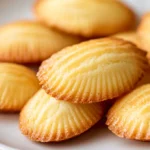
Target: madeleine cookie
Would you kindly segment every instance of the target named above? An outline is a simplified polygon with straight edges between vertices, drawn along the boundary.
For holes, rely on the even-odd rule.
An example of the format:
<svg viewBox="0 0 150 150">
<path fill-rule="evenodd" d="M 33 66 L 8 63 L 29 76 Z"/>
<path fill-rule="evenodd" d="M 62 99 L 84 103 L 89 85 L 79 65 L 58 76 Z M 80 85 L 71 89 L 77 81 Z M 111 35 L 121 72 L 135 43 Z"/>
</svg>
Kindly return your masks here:
<svg viewBox="0 0 150 150">
<path fill-rule="evenodd" d="M 136 31 L 132 31 L 134 30 L 130 31 L 129 31 L 118 33 L 112 36 L 113 37 L 114 37 L 125 40 L 131 42 L 136 45 L 138 46 L 138 43 Z"/>
<path fill-rule="evenodd" d="M 44 25 L 40 23 L 31 21 L 21 21 L 19 22 L 10 24 L 0 28 L 0 61 L 12 62 L 23 63 L 33 63 L 42 61 L 50 56 L 54 53 L 58 51 L 67 46 L 75 44 L 80 42 L 80 39 L 58 31 L 51 29 Z"/>
<path fill-rule="evenodd" d="M 38 0 L 35 5 L 35 12 L 38 19 L 45 22 L 46 23 L 51 26 L 72 34 L 79 35 L 86 37 L 94 37 L 105 36 L 119 32 L 128 29 L 132 28 L 135 24 L 135 16 L 133 12 L 126 6 L 122 3 L 118 1 L 110 0 Z"/>
<path fill-rule="evenodd" d="M 31 70 L 21 65 L 5 63 L 0 63 L 0 111 L 9 112 L 16 112 L 21 110 L 24 105 L 34 94 L 39 88 L 38 80 L 37 79 L 35 73 Z"/>
<path fill-rule="evenodd" d="M 112 99 L 121 95 L 131 90 L 143 75 L 145 67 L 147 67 L 147 64 L 145 56 L 145 52 L 141 51 L 134 45 L 126 41 L 120 39 L 110 38 L 105 38 L 101 39 L 98 39 L 85 42 L 64 49 L 42 63 L 42 64 L 37 75 L 39 79 L 40 83 L 47 93 L 59 99 L 69 101 L 75 103 L 88 103 L 97 102 L 105 100 Z"/>
<path fill-rule="evenodd" d="M 46 142 L 59 141 L 66 140 L 81 134 L 90 128 L 97 122 L 102 118 L 102 116 L 104 109 L 102 105 L 98 103 L 92 104 L 73 104 L 68 102 L 62 101 L 60 101 L 54 98 L 47 94 L 46 93 L 45 91 L 41 89 L 27 104 L 22 111 L 20 115 L 20 128 L 23 134 L 29 137 L 32 141 Z"/>
<path fill-rule="evenodd" d="M 138 37 L 139 47 L 144 50 L 148 52 L 150 52 L 150 12 L 148 13 L 147 14 L 143 16 L 142 20 L 138 28 L 137 34 L 138 32 Z"/>
<path fill-rule="evenodd" d="M 144 141 L 150 141 L 150 95 L 150 84 L 149 84 L 139 87 L 127 95 L 119 99 L 112 107 L 109 111 L 107 115 L 107 120 L 106 124 L 107 124 L 109 129 L 115 134 L 120 137 L 123 137 L 128 139 L 132 139 Z"/>
</svg>

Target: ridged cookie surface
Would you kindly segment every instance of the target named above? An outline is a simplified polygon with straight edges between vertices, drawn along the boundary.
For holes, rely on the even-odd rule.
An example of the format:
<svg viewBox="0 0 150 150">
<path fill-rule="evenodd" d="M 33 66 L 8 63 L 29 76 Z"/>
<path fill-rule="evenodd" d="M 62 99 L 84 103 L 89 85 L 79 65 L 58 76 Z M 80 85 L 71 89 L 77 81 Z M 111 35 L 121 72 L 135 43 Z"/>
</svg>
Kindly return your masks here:
<svg viewBox="0 0 150 150">
<path fill-rule="evenodd" d="M 102 39 L 98 39 L 85 42 L 64 49 L 43 62 L 38 72 L 38 76 L 40 83 L 47 93 L 59 99 L 69 101 L 75 103 L 88 103 L 97 102 L 105 100 L 112 99 L 121 95 L 131 90 L 143 75 L 146 64 L 145 52 L 141 51 L 134 45 L 128 42 L 119 39 L 109 38 Z"/>
<path fill-rule="evenodd" d="M 27 104 L 23 109 L 20 116 L 20 128 L 23 134 L 27 136 L 32 140 L 34 141 L 45 142 L 49 142 L 66 140 L 81 134 L 90 128 L 97 122 L 102 118 L 102 116 L 104 109 L 99 103 L 93 104 L 74 104 L 67 102 L 58 100 L 45 93 L 45 91 L 44 90 L 40 90 Z"/>
<path fill-rule="evenodd" d="M 9 112 L 13 112 L 20 111 L 25 104 L 34 94 L 39 88 L 38 80 L 37 79 L 35 73 L 31 70 L 23 66 L 15 64 L 4 63 L 0 63 L 0 111 Z"/>
<path fill-rule="evenodd" d="M 118 100 L 112 107 L 109 111 L 107 115 L 107 120 L 106 124 L 107 124 L 109 129 L 115 134 L 120 137 L 130 139 L 145 141 L 150 141 L 150 84 L 149 84 L 139 87 L 127 95 L 119 99 Z"/>
<path fill-rule="evenodd" d="M 43 21 L 49 25 L 56 28 L 61 29 L 61 30 L 72 34 L 79 35 L 86 37 L 106 36 L 107 35 L 114 34 L 114 33 L 129 29 L 135 24 L 135 17 L 133 12 L 126 6 L 120 2 L 115 0 L 38 0 L 35 5 L 35 13 L 39 20 Z"/>
<path fill-rule="evenodd" d="M 40 23 L 32 21 L 21 21 L 19 22 L 14 23 L 1 27 L 0 30 L 0 61 L 10 62 L 25 63 L 33 63 L 42 61 L 50 56 L 54 53 L 58 51 L 67 46 L 69 46 L 80 42 L 80 39 L 76 37 L 57 31 L 46 26 Z"/>
</svg>

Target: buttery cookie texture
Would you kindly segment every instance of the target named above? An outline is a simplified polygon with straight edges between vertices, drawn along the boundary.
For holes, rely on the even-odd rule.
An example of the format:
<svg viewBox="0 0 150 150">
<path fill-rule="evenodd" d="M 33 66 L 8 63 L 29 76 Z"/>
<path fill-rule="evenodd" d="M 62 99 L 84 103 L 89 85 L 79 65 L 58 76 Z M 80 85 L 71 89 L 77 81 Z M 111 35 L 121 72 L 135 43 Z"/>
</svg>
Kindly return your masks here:
<svg viewBox="0 0 150 150">
<path fill-rule="evenodd" d="M 131 42 L 137 46 L 138 46 L 138 43 L 136 31 L 131 31 L 133 30 L 129 31 L 118 33 L 112 36 L 113 37 L 114 37 L 125 40 Z"/>
<path fill-rule="evenodd" d="M 85 42 L 66 48 L 59 52 L 55 54 L 51 57 L 42 63 L 42 64 L 37 75 L 41 85 L 43 89 L 45 89 L 47 93 L 59 99 L 69 101 L 75 103 L 89 103 L 102 101 L 115 98 L 131 90 L 140 79 L 143 75 L 144 71 L 147 67 L 147 63 L 145 57 L 145 52 L 141 51 L 134 45 L 129 42 L 120 39 L 110 38 L 104 38 L 102 39 L 98 39 Z"/>
<path fill-rule="evenodd" d="M 140 48 L 148 52 L 150 52 L 150 12 L 144 15 L 140 24 L 138 28 L 138 32 L 137 30 L 138 36 L 138 40 Z"/>
<path fill-rule="evenodd" d="M 15 64 L 4 63 L 0 63 L 0 111 L 7 112 L 15 112 L 20 111 L 25 104 L 34 94 L 39 88 L 38 80 L 37 79 L 35 73 L 31 70 L 23 66 Z"/>
<path fill-rule="evenodd" d="M 41 89 L 26 105 L 21 112 L 20 119 L 20 128 L 23 134 L 24 134 L 34 141 L 45 142 L 49 142 L 66 140 L 81 134 L 90 128 L 97 122 L 102 118 L 104 107 L 100 104 L 73 104 L 68 102 L 62 101 L 60 101 L 54 98 L 47 94 L 46 93 L 45 91 Z"/>
<path fill-rule="evenodd" d="M 72 34 L 79 35 L 86 37 L 94 37 L 105 36 L 119 32 L 125 30 L 132 28 L 135 24 L 135 16 L 133 12 L 126 6 L 122 3 L 118 1 L 114 0 L 38 0 L 35 5 L 35 12 L 38 19 L 48 24 L 48 25 L 61 30 Z"/>
<path fill-rule="evenodd" d="M 80 39 L 76 37 L 57 31 L 46 26 L 40 23 L 32 21 L 21 21 L 19 22 L 14 23 L 7 25 L 6 25 L 0 28 L 0 61 L 8 62 L 27 63 L 31 63 L 38 62 L 42 61 L 50 56 L 54 53 L 58 51 L 67 46 L 69 46 L 80 42 Z"/>
<path fill-rule="evenodd" d="M 119 99 L 112 107 L 109 111 L 107 115 L 107 120 L 106 124 L 107 124 L 109 129 L 115 134 L 120 137 L 124 137 L 124 138 L 137 140 L 146 141 L 150 141 L 150 108 L 150 84 L 149 84 L 139 87 L 127 95 Z"/>
</svg>

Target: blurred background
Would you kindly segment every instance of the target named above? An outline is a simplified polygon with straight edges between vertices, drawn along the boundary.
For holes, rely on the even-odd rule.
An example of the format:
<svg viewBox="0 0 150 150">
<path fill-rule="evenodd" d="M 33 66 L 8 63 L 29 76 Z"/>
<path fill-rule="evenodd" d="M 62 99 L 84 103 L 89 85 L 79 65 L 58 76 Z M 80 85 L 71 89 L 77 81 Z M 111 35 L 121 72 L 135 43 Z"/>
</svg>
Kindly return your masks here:
<svg viewBox="0 0 150 150">
<path fill-rule="evenodd" d="M 0 24 L 8 23 L 12 21 L 14 21 L 20 19 L 20 20 L 33 18 L 33 14 L 31 10 L 32 10 L 33 2 L 34 4 L 35 0 L 0 0 Z M 150 0 L 121 0 L 127 4 L 136 11 L 137 15 L 140 16 L 144 13 L 150 10 Z"/>
</svg>

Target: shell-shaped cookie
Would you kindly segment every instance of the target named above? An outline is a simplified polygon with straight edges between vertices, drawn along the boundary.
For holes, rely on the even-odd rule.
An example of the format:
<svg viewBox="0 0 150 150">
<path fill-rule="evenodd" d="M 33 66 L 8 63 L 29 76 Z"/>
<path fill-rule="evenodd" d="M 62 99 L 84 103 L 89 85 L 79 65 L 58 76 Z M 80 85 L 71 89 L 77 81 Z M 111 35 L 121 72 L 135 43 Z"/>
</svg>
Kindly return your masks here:
<svg viewBox="0 0 150 150">
<path fill-rule="evenodd" d="M 143 75 L 145 67 L 147 67 L 146 63 L 145 52 L 141 51 L 134 45 L 129 42 L 120 39 L 110 38 L 106 38 L 102 39 L 98 39 L 85 42 L 64 49 L 43 62 L 41 66 L 37 75 L 43 88 L 49 94 L 57 98 L 62 100 L 66 100 L 75 103 L 88 103 L 97 102 L 105 100 L 112 99 L 121 95 L 126 92 L 130 91 Z"/>
<path fill-rule="evenodd" d="M 14 23 L 7 25 L 6 25 L 0 28 L 0 61 L 12 62 L 23 63 L 33 63 L 42 61 L 50 56 L 54 53 L 58 51 L 67 46 L 69 46 L 80 42 L 80 40 L 82 40 L 77 37 L 71 36 L 67 34 L 57 31 L 46 26 L 40 23 L 32 21 L 22 21 Z"/>
<path fill-rule="evenodd" d="M 139 87 L 130 93 L 123 97 L 119 99 L 118 100 L 112 107 L 109 111 L 107 115 L 107 120 L 106 124 L 107 124 L 109 129 L 115 134 L 120 137 L 130 139 L 145 141 L 150 141 L 150 84 L 148 84 L 140 87 Z"/>
<path fill-rule="evenodd" d="M 104 109 L 102 105 L 98 103 L 92 104 L 75 104 L 63 101 L 60 101 L 54 98 L 47 94 L 46 93 L 42 88 L 27 104 L 23 109 L 20 116 L 20 128 L 23 134 L 29 137 L 32 141 L 46 142 L 59 141 L 66 140 L 81 134 L 90 128 L 97 122 L 101 119 Z"/>
<path fill-rule="evenodd" d="M 122 3 L 118 1 L 114 0 L 38 0 L 34 7 L 36 15 L 39 20 L 43 21 L 49 25 L 56 28 L 61 29 L 61 30 L 72 34 L 79 35 L 86 37 L 96 37 L 109 35 L 118 32 L 132 28 L 135 23 L 135 16 L 133 12 L 126 6 Z"/>
<path fill-rule="evenodd" d="M 138 39 L 139 47 L 144 50 L 148 52 L 150 52 L 150 12 L 144 15 L 140 24 L 138 28 L 138 32 L 137 30 L 138 35 Z"/>
<path fill-rule="evenodd" d="M 39 88 L 39 84 L 35 73 L 31 70 L 21 65 L 14 64 L 8 63 L 0 63 L 0 111 L 7 112 L 15 112 L 20 111 L 27 101 L 37 92 Z"/>
<path fill-rule="evenodd" d="M 125 40 L 131 42 L 136 45 L 138 46 L 138 43 L 136 31 L 130 30 L 132 31 L 129 31 L 118 33 L 112 36 L 113 37 L 114 37 Z"/>
</svg>

